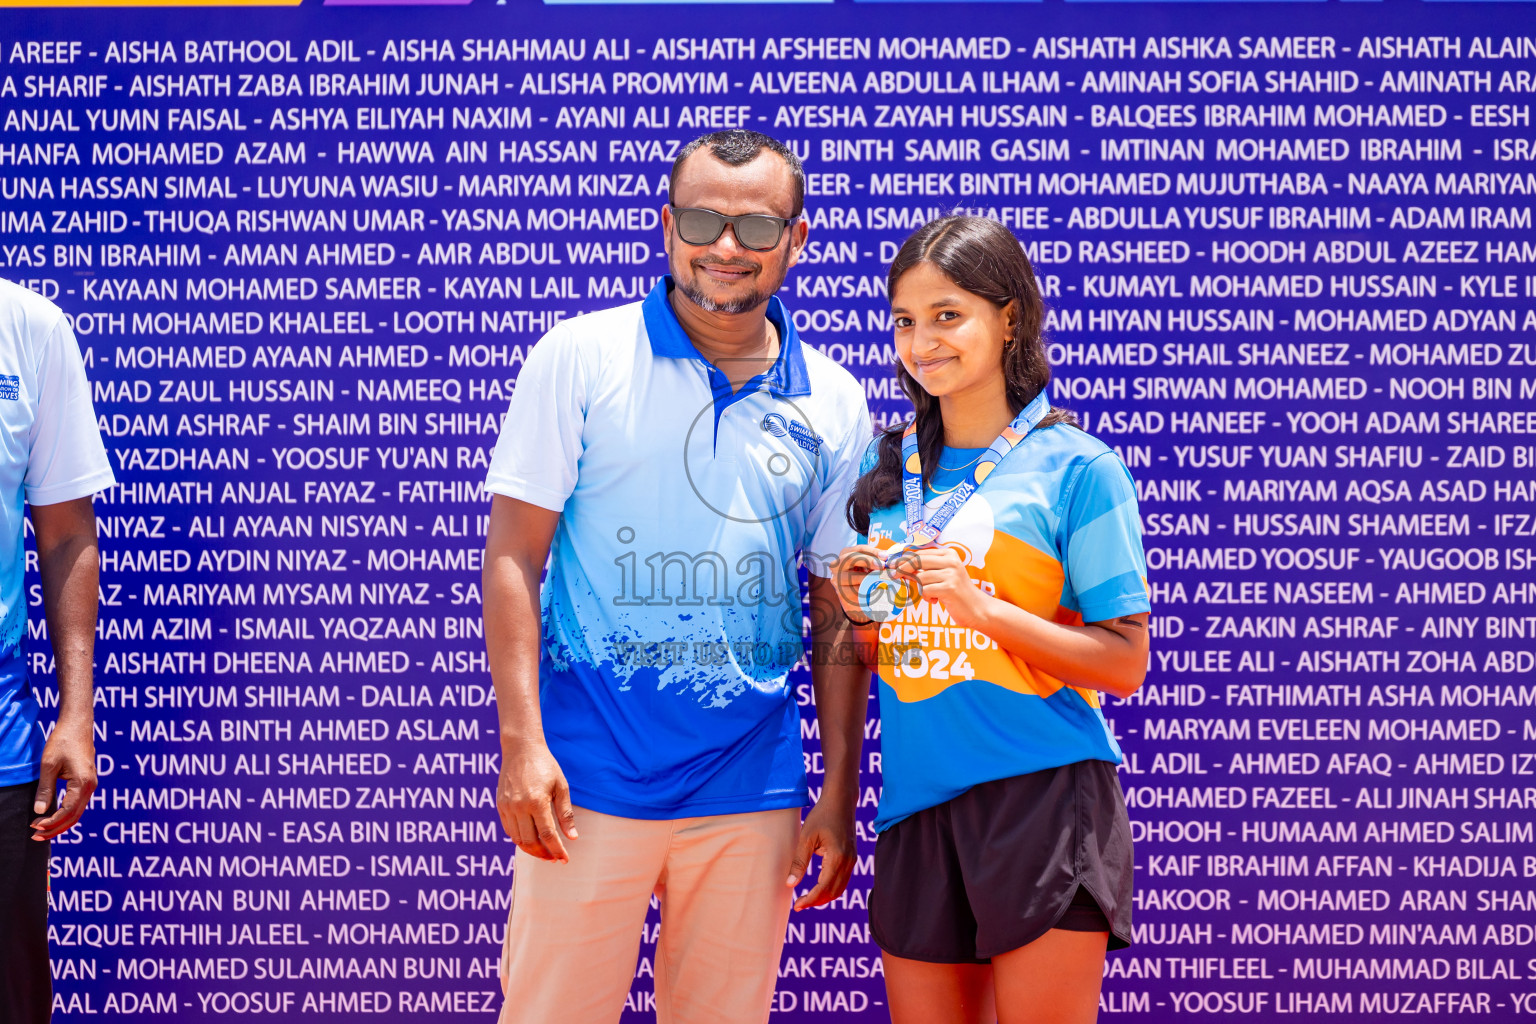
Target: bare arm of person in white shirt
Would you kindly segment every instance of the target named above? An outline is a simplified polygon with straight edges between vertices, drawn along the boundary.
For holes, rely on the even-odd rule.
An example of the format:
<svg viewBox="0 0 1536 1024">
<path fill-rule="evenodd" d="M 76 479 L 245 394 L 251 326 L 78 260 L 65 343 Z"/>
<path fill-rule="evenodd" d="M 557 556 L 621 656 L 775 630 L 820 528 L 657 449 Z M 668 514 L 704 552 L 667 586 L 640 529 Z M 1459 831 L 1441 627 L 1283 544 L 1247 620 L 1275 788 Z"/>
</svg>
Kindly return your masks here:
<svg viewBox="0 0 1536 1024">
<path fill-rule="evenodd" d="M 34 805 L 33 840 L 51 839 L 73 827 L 83 814 L 97 783 L 94 747 L 92 665 L 99 592 L 98 540 L 92 498 L 87 497 L 29 508 L 37 544 L 45 614 L 56 659 L 56 676 L 59 698 L 57 722 L 45 745 Z M 51 814 L 60 780 L 68 783 Z"/>
<path fill-rule="evenodd" d="M 493 498 L 482 575 L 484 631 L 499 716 L 501 759 L 496 806 L 505 831 L 525 853 L 548 860 L 569 861 L 564 841 L 578 836 L 566 775 L 550 751 L 543 732 L 539 696 L 539 667 L 542 630 L 539 596 L 541 578 L 560 513 L 497 493 Z"/>
</svg>

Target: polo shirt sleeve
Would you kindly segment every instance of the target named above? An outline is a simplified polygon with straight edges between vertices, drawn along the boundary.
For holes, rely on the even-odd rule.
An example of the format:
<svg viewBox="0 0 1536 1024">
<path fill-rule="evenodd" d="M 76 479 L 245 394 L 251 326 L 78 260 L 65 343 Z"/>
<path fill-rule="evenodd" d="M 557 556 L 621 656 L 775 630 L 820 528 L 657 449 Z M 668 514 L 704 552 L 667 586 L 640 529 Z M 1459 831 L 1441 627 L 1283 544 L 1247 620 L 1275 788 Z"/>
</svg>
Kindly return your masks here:
<svg viewBox="0 0 1536 1024">
<path fill-rule="evenodd" d="M 33 505 L 50 505 L 89 496 L 114 485 L 114 478 L 95 417 L 91 394 L 77 340 L 62 313 L 44 337 L 37 355 L 37 408 L 27 437 L 28 458 L 24 481 L 26 500 Z"/>
<path fill-rule="evenodd" d="M 861 395 L 852 423 L 835 449 L 830 452 L 831 464 L 828 479 L 807 519 L 805 540 L 803 546 L 803 559 L 808 571 L 825 578 L 831 578 L 833 564 L 842 550 L 856 542 L 857 533 L 847 522 L 845 507 L 859 474 L 872 429 L 867 403 Z"/>
<path fill-rule="evenodd" d="M 1150 611 L 1146 582 L 1146 568 L 1135 489 L 1128 470 L 1114 452 L 1105 452 L 1092 459 L 1073 479 L 1062 519 L 1062 545 L 1068 582 L 1084 622 L 1098 622 L 1120 616 Z"/>
<path fill-rule="evenodd" d="M 578 462 L 584 448 L 583 438 L 588 388 L 587 372 L 576 340 L 562 324 L 549 332 L 530 349 L 518 378 L 487 472 L 486 489 L 559 513 L 576 487 Z"/>
</svg>

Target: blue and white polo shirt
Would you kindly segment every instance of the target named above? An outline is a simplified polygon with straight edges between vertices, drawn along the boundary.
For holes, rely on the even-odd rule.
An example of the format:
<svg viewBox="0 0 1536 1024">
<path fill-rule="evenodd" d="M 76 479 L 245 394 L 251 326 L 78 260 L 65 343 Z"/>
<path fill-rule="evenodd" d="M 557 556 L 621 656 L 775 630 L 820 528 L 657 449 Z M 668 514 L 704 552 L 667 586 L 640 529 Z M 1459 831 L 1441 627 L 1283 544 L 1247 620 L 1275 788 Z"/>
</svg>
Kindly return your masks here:
<svg viewBox="0 0 1536 1024">
<path fill-rule="evenodd" d="M 114 479 L 98 429 L 89 388 L 77 342 L 61 310 L 48 300 L 11 282 L 0 280 L 0 786 L 20 785 L 39 779 L 43 737 L 38 724 L 39 702 L 29 682 L 22 652 L 28 613 L 24 595 L 24 504 L 48 505 L 88 496 L 113 485 Z"/>
<path fill-rule="evenodd" d="M 919 601 L 879 627 L 878 689 L 882 727 L 883 788 L 875 825 L 879 832 L 918 812 L 941 804 L 979 784 L 1087 760 L 1121 763 L 1121 750 L 1103 718 L 1098 691 L 1069 685 L 980 632 L 954 625 L 942 603 Z M 1049 621 L 1075 626 L 1150 611 L 1135 485 L 1121 458 L 1101 441 L 1070 425 L 1059 424 L 1034 430 L 995 466 L 940 534 L 939 542 L 956 550 L 976 584 L 1005 601 Z M 926 516 L 932 516 L 984 450 L 944 448 L 925 492 Z M 907 539 L 905 506 L 898 504 L 870 511 L 869 539 L 886 550 Z M 872 444 L 863 466 L 867 472 L 878 464 L 878 449 Z"/>
<path fill-rule="evenodd" d="M 826 577 L 831 559 L 854 539 L 843 510 L 872 430 L 864 390 L 848 371 L 802 342 L 780 300 L 771 298 L 767 314 L 780 333 L 777 364 L 732 393 L 726 375 L 698 354 L 667 301 L 672 279 L 663 278 L 644 301 L 563 321 L 529 350 L 490 465 L 486 489 L 561 513 L 542 590 L 543 632 L 540 679 L 545 734 L 580 806 L 631 818 L 661 819 L 803 806 L 807 802 L 798 709 L 786 679 L 802 652 L 802 599 L 797 564 Z"/>
</svg>

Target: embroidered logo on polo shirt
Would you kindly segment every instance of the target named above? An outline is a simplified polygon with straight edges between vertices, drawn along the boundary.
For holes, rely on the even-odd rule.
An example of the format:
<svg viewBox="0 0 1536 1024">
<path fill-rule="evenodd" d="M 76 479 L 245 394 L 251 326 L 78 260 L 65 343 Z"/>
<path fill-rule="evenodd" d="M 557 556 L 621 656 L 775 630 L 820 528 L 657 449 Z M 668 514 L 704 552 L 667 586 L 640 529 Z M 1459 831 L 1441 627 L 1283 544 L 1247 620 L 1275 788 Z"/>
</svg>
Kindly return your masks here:
<svg viewBox="0 0 1536 1024">
<path fill-rule="evenodd" d="M 819 456 L 821 445 L 824 439 L 796 420 L 790 420 L 778 413 L 768 413 L 763 419 L 761 425 L 762 429 L 779 437 L 790 437 L 801 447 L 813 455 Z"/>
<path fill-rule="evenodd" d="M 20 381 L 19 375 L 6 375 L 0 374 L 0 399 L 19 401 Z"/>
</svg>

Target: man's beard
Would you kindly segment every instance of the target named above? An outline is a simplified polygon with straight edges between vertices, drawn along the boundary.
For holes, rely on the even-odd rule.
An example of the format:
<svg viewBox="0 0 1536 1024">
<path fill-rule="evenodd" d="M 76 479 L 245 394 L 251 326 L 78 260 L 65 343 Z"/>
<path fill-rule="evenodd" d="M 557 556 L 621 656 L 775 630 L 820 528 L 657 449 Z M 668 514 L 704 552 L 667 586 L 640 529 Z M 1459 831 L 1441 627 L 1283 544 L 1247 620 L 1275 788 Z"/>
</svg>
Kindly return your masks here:
<svg viewBox="0 0 1536 1024">
<path fill-rule="evenodd" d="M 687 279 L 674 282 L 688 299 L 705 311 L 713 313 L 736 314 L 744 313 L 766 302 L 777 290 L 777 285 L 773 290 L 765 292 L 753 291 L 742 297 L 722 302 L 708 296 L 696 283 L 696 277 L 691 276 Z M 783 273 L 778 277 L 782 285 Z"/>
</svg>

